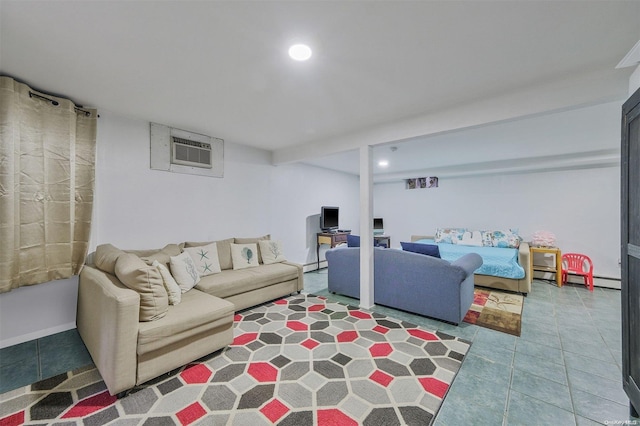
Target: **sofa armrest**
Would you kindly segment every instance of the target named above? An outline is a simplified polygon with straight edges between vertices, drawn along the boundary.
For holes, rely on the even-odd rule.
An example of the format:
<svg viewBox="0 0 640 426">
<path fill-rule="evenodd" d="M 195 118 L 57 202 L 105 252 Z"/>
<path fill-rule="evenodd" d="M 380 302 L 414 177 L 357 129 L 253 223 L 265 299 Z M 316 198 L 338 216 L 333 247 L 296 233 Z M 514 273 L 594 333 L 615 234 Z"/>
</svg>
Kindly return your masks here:
<svg viewBox="0 0 640 426">
<path fill-rule="evenodd" d="M 527 289 L 520 291 L 526 292 L 530 291 L 532 278 L 530 268 L 530 248 L 528 242 L 521 242 L 519 247 L 518 256 L 518 262 L 520 266 L 524 269 L 525 273 L 524 279 Z"/>
<path fill-rule="evenodd" d="M 476 253 L 469 253 L 451 262 L 451 266 L 457 266 L 461 268 L 466 272 L 466 276 L 472 275 L 476 270 L 482 266 L 483 262 L 482 257 Z"/>
<path fill-rule="evenodd" d="M 135 386 L 137 377 L 137 346 L 140 296 L 137 292 L 126 287 L 114 276 L 89 266 L 85 266 L 80 274 L 78 294 L 77 317 L 77 328 L 85 344 L 109 391 L 113 395 L 129 389 Z"/>
<path fill-rule="evenodd" d="M 283 264 L 289 265 L 297 268 L 298 270 L 298 278 L 297 291 L 299 292 L 303 290 L 304 288 L 304 270 L 302 265 L 297 263 L 293 263 L 288 261 L 284 261 Z"/>
</svg>

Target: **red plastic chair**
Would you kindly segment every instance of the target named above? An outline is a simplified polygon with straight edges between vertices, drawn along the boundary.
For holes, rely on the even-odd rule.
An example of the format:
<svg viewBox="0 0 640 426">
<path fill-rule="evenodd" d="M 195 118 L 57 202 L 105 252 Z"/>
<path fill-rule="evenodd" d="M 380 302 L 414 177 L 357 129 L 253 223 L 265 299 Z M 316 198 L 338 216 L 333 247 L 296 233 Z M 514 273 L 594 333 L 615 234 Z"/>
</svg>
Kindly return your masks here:
<svg viewBox="0 0 640 426">
<path fill-rule="evenodd" d="M 572 253 L 566 253 L 562 255 L 562 283 L 565 284 L 568 278 L 568 274 L 573 274 L 583 276 L 585 284 L 590 291 L 593 291 L 593 264 L 590 258 L 584 254 Z"/>
</svg>

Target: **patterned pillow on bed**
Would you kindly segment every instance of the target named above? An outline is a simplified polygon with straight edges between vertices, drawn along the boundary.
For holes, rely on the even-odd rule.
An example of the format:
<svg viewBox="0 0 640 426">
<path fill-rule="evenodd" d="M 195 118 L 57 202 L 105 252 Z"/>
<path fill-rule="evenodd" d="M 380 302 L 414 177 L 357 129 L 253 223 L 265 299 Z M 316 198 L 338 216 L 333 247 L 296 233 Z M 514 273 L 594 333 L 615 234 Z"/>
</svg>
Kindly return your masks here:
<svg viewBox="0 0 640 426">
<path fill-rule="evenodd" d="M 461 241 L 464 233 L 468 229 L 464 228 L 437 228 L 434 238 L 435 243 L 444 243 L 455 244 Z"/>
<path fill-rule="evenodd" d="M 521 238 L 518 233 L 510 229 L 507 230 L 481 231 L 482 236 L 482 240 L 483 246 L 499 247 L 506 248 L 519 248 Z"/>
</svg>

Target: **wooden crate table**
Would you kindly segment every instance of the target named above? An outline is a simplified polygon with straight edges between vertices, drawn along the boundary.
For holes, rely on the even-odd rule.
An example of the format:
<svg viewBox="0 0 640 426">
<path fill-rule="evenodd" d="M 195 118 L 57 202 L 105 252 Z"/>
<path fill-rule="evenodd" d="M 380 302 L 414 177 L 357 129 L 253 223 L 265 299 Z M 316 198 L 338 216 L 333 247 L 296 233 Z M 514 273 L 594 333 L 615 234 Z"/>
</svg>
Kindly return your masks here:
<svg viewBox="0 0 640 426">
<path fill-rule="evenodd" d="M 555 273 L 556 280 L 558 287 L 562 287 L 562 257 L 561 250 L 557 247 L 539 247 L 530 245 L 530 274 L 533 279 L 533 272 L 536 271 Z M 539 265 L 534 264 L 534 253 L 551 254 L 555 256 L 555 266 Z"/>
</svg>

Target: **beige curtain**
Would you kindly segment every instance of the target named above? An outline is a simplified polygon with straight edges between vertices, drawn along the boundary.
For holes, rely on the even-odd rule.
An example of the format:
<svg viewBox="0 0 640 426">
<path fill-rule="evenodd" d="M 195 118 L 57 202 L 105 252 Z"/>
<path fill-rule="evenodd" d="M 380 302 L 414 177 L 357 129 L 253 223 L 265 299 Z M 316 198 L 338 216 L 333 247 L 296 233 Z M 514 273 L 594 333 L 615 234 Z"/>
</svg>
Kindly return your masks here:
<svg viewBox="0 0 640 426">
<path fill-rule="evenodd" d="M 42 283 L 78 274 L 84 263 L 88 248 L 93 199 L 96 128 L 97 112 L 91 109 L 79 109 L 69 100 L 40 93 L 8 77 L 0 77 L 0 293 L 22 286 Z"/>
</svg>

